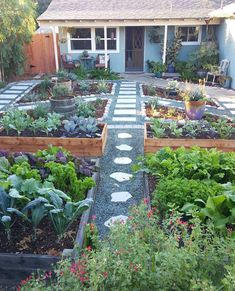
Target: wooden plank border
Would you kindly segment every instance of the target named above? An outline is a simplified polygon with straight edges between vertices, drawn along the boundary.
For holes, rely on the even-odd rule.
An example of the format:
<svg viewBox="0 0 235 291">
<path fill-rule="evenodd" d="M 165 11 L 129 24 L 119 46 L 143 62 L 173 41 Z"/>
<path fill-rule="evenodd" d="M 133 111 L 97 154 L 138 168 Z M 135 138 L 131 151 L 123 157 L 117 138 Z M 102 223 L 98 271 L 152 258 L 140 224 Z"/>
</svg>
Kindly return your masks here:
<svg viewBox="0 0 235 291">
<path fill-rule="evenodd" d="M 147 135 L 147 126 L 151 124 L 149 123 L 145 123 L 144 130 L 144 153 L 154 153 L 158 150 L 164 147 L 170 147 L 174 149 L 184 146 L 183 147 L 189 148 L 193 146 L 197 146 L 208 149 L 213 148 L 226 152 L 234 152 L 235 150 L 235 140 L 217 139 L 195 139 L 163 138 L 148 138 Z"/>
</svg>

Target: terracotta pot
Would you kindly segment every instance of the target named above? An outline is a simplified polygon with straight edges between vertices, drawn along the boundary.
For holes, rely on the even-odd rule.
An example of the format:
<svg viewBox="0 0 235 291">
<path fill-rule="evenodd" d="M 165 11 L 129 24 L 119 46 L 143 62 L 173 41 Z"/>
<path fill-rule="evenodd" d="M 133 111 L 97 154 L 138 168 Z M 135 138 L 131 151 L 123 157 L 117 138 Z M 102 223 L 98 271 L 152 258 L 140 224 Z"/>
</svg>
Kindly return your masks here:
<svg viewBox="0 0 235 291">
<path fill-rule="evenodd" d="M 204 101 L 185 101 L 185 111 L 188 118 L 192 120 L 201 120 L 203 116 L 205 110 L 206 102 Z"/>
</svg>

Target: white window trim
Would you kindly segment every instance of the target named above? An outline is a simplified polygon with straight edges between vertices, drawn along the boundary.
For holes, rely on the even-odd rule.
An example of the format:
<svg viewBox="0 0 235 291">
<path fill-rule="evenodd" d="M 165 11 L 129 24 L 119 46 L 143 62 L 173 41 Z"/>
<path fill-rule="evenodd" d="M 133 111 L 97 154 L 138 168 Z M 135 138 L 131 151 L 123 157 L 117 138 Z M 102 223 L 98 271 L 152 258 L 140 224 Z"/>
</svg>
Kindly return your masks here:
<svg viewBox="0 0 235 291">
<path fill-rule="evenodd" d="M 96 50 L 96 45 L 95 32 L 95 28 L 104 28 L 102 27 L 85 27 L 91 29 L 91 38 L 85 38 L 83 39 L 85 40 L 89 40 L 91 39 L 91 50 L 86 50 L 89 54 L 90 53 L 104 54 L 105 50 Z M 109 54 L 114 53 L 119 53 L 120 49 L 120 32 L 119 27 L 110 26 L 112 27 L 107 27 L 107 29 L 110 28 L 116 28 L 116 50 L 107 50 L 107 51 Z M 82 53 L 84 50 L 72 50 L 71 47 L 71 40 L 76 40 L 76 38 L 71 38 L 69 32 L 67 32 L 67 36 L 68 52 L 69 53 L 73 54 L 74 53 Z M 111 40 L 111 38 L 107 38 L 107 40 Z M 104 39 L 103 37 L 102 39 Z"/>
<path fill-rule="evenodd" d="M 188 42 L 182 41 L 182 45 L 185 46 L 195 45 L 199 45 L 201 44 L 202 34 L 202 26 L 196 25 L 181 25 L 179 26 L 175 26 L 175 33 L 176 33 L 178 28 L 181 27 L 195 27 L 199 26 L 199 28 L 198 41 L 186 41 Z"/>
</svg>

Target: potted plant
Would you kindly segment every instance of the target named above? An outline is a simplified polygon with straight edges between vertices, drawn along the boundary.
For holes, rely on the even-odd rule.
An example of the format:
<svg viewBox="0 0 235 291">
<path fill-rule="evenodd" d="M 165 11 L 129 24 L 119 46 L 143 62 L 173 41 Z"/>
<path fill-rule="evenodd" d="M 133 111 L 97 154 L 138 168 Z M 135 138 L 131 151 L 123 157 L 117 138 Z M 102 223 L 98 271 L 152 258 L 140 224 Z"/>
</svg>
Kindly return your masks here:
<svg viewBox="0 0 235 291">
<path fill-rule="evenodd" d="M 183 92 L 183 97 L 185 101 L 185 111 L 188 118 L 192 120 L 201 120 L 203 116 L 205 109 L 207 98 L 206 99 L 205 86 L 205 82 L 199 79 L 199 83 L 198 88 L 194 89 L 192 89 L 190 85 L 186 82 L 186 89 L 184 93 Z"/>
<path fill-rule="evenodd" d="M 179 82 L 176 80 L 171 80 L 173 81 L 169 81 L 167 84 L 165 92 L 166 97 L 173 96 L 177 96 L 179 92 Z"/>
<path fill-rule="evenodd" d="M 166 65 L 160 62 L 155 62 L 152 68 L 152 71 L 155 75 L 155 77 L 160 78 L 162 77 L 162 73 L 166 71 Z"/>
<path fill-rule="evenodd" d="M 67 87 L 71 92 L 72 88 L 72 82 L 70 78 L 69 77 L 67 72 L 63 70 L 61 70 L 57 72 L 56 76 L 52 78 L 52 81 L 56 84 L 58 84 L 65 87 Z"/>
<path fill-rule="evenodd" d="M 89 56 L 89 54 L 87 50 L 84 50 L 81 55 L 81 58 L 88 58 Z"/>
<path fill-rule="evenodd" d="M 74 113 L 76 109 L 75 98 L 70 91 L 67 86 L 59 85 L 55 85 L 51 91 L 51 95 L 50 102 L 52 110 L 58 113 L 60 113 L 68 116 L 74 114 Z"/>
</svg>

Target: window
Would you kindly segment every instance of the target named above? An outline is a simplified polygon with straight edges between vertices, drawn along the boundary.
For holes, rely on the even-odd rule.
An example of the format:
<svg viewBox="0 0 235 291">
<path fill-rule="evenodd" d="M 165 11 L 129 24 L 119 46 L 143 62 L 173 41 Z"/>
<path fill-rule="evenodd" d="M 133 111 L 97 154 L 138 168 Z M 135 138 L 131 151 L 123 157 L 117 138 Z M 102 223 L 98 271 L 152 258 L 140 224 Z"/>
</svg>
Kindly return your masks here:
<svg viewBox="0 0 235 291">
<path fill-rule="evenodd" d="M 200 41 L 200 37 L 201 31 L 199 26 L 186 27 L 182 26 L 184 27 L 177 27 L 179 33 L 180 31 L 183 44 L 192 44 L 199 43 Z"/>
<path fill-rule="evenodd" d="M 116 33 L 116 28 L 107 28 L 107 49 L 110 50 L 116 50 L 117 45 L 116 44 L 117 40 Z M 96 46 L 96 50 L 103 50 L 105 49 L 104 38 L 104 29 L 102 28 L 95 28 L 95 36 Z"/>
<path fill-rule="evenodd" d="M 69 46 L 69 50 L 70 52 L 87 50 L 91 52 L 101 52 L 105 50 L 105 45 L 104 28 L 77 28 L 72 30 L 69 35 L 70 37 Z M 118 28 L 107 28 L 107 50 L 111 52 L 117 52 L 118 48 Z"/>
<path fill-rule="evenodd" d="M 92 46 L 91 29 L 89 28 L 80 28 L 78 29 L 74 29 L 76 30 L 72 33 L 71 34 L 71 40 L 70 38 L 71 44 L 71 50 L 91 50 Z"/>
</svg>

